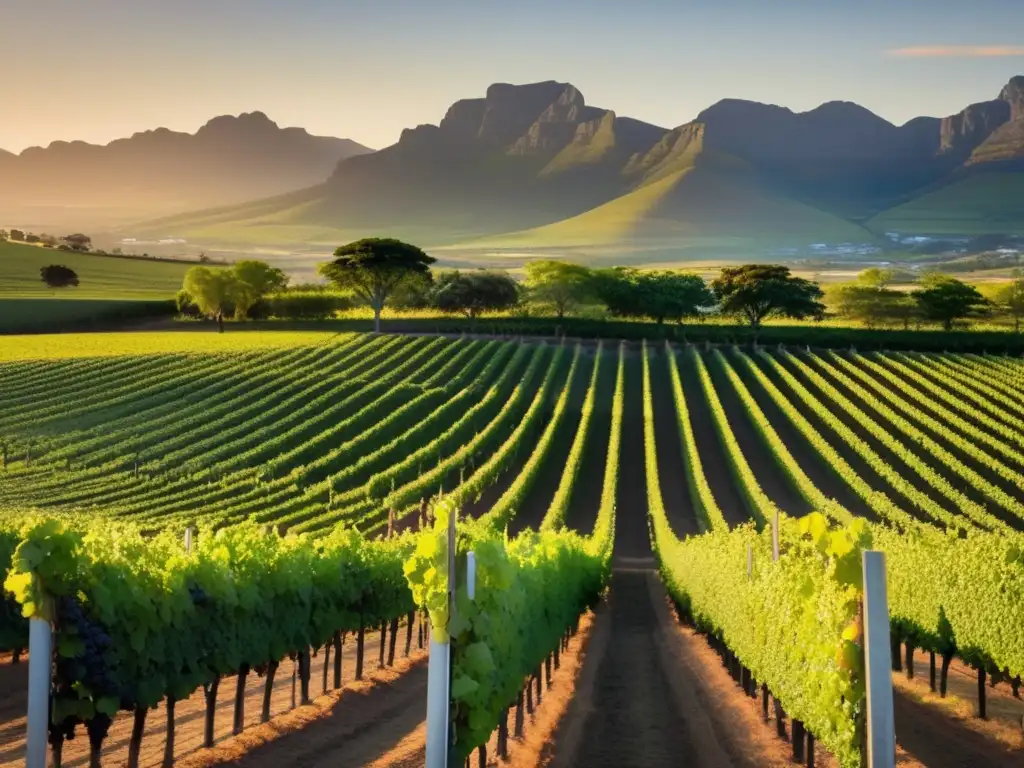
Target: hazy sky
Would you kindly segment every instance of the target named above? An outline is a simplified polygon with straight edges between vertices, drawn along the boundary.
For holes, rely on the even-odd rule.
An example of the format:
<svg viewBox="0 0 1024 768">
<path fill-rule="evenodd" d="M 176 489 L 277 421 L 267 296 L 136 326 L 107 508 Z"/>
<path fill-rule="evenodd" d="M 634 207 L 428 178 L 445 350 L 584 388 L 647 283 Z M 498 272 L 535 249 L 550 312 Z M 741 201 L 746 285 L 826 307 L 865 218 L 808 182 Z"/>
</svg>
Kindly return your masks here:
<svg viewBox="0 0 1024 768">
<path fill-rule="evenodd" d="M 918 114 L 949 115 L 971 102 L 993 98 L 1012 75 L 1024 73 L 1024 2 L 1018 0 L 717 0 L 133 0 L 0 0 L 3 22 L 3 63 L 0 67 L 0 147 L 13 151 L 58 139 L 102 142 L 158 126 L 193 131 L 213 115 L 261 110 L 282 125 L 300 125 L 315 133 L 348 137 L 377 148 L 393 143 L 404 126 L 439 121 L 451 101 L 481 95 L 490 82 L 572 81 L 591 104 L 668 127 L 684 123 L 723 96 L 769 101 L 802 111 L 829 99 L 854 100 L 898 124 Z"/>
</svg>

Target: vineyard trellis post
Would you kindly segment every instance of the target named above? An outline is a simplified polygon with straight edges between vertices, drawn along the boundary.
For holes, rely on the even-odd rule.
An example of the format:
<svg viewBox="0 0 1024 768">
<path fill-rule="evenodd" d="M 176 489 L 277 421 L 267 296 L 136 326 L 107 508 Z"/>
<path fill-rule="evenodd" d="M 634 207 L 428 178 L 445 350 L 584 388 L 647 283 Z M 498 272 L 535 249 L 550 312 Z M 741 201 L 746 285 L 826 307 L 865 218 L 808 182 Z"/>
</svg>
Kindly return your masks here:
<svg viewBox="0 0 1024 768">
<path fill-rule="evenodd" d="M 448 768 L 449 747 L 451 740 L 450 717 L 451 657 L 450 637 L 443 642 L 437 641 L 432 630 L 429 641 L 427 707 L 426 746 L 426 768 Z M 455 569 L 454 565 L 456 540 L 455 531 L 455 510 L 449 516 L 447 538 L 447 597 L 450 616 L 455 603 L 454 596 Z"/>
<path fill-rule="evenodd" d="M 891 669 L 890 628 L 887 595 L 885 553 L 875 550 L 865 550 L 862 554 L 864 603 L 863 608 L 863 624 L 867 715 L 866 749 L 868 768 L 893 768 L 895 764 L 895 731 Z"/>
<path fill-rule="evenodd" d="M 47 762 L 49 703 L 51 683 L 52 645 L 51 627 L 48 620 L 34 616 L 30 619 L 29 646 L 29 675 L 26 750 L 26 768 L 46 768 Z"/>
</svg>

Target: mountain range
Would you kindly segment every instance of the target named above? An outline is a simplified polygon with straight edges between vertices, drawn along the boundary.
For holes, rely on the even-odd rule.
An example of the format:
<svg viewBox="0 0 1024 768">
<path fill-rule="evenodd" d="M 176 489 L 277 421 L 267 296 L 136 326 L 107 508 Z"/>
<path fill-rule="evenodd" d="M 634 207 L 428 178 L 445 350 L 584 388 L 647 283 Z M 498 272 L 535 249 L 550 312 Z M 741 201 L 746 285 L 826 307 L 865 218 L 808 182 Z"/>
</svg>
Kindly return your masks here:
<svg viewBox="0 0 1024 768">
<path fill-rule="evenodd" d="M 311 135 L 301 128 L 281 128 L 260 111 L 233 116 L 227 115 L 213 118 L 192 135 L 161 128 L 136 134 L 101 146 L 78 141 L 56 141 L 45 147 L 31 147 L 16 155 L 0 150 L 0 208 L 5 222 L 76 218 L 86 221 L 129 220 L 203 207 L 242 202 L 256 197 L 270 196 L 320 182 L 340 160 L 373 151 L 351 140 Z"/>
<path fill-rule="evenodd" d="M 268 175 L 259 161 L 238 172 L 221 194 L 245 195 L 249 202 L 208 207 L 196 199 L 195 210 L 134 225 L 130 233 L 185 237 L 194 242 L 288 247 L 333 244 L 363 236 L 384 234 L 406 238 L 428 247 L 472 250 L 563 249 L 585 253 L 639 251 L 675 254 L 694 249 L 720 254 L 766 247 L 805 247 L 814 243 L 871 243 L 888 231 L 925 234 L 1024 234 L 1024 76 L 1013 77 L 995 96 L 947 117 L 918 117 L 898 127 L 857 104 L 833 100 L 805 113 L 736 98 L 719 101 L 685 124 L 673 128 L 658 126 L 587 104 L 582 93 L 570 83 L 493 84 L 483 96 L 453 103 L 438 123 L 405 129 L 396 143 L 373 153 L 346 144 L 352 155 L 322 166 L 320 176 L 273 197 L 252 176 L 284 182 L 286 158 L 261 158 L 278 170 Z M 315 151 L 307 150 L 301 173 L 295 161 L 295 176 L 316 176 Z"/>
</svg>

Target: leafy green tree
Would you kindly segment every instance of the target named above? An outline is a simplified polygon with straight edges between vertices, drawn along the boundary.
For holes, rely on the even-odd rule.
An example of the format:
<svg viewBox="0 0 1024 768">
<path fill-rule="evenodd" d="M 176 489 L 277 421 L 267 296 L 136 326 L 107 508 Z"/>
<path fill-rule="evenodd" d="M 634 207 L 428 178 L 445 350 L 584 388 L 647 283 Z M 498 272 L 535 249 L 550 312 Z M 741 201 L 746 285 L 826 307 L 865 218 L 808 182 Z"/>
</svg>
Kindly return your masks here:
<svg viewBox="0 0 1024 768">
<path fill-rule="evenodd" d="M 0 241 L 5 241 L 9 238 L 9 234 L 6 230 L 0 229 Z"/>
<path fill-rule="evenodd" d="M 237 288 L 236 278 L 230 269 L 222 268 L 217 269 L 201 266 L 190 267 L 185 275 L 183 289 L 190 297 L 201 313 L 217 321 L 219 332 L 223 332 L 224 328 L 223 319 L 225 314 L 233 304 Z"/>
<path fill-rule="evenodd" d="M 759 328 L 764 320 L 776 316 L 800 319 L 810 317 L 819 318 L 823 316 L 826 307 L 820 301 L 823 294 L 818 284 L 791 275 L 789 268 L 779 265 L 751 264 L 742 266 L 722 268 L 720 276 L 712 282 L 712 289 L 723 313 L 741 316 L 755 329 Z"/>
<path fill-rule="evenodd" d="M 853 321 L 862 323 L 869 328 L 874 328 L 895 322 L 901 322 L 908 327 L 916 305 L 910 294 L 876 285 L 863 283 L 859 282 L 837 285 L 829 289 L 829 299 L 840 316 Z"/>
<path fill-rule="evenodd" d="M 368 303 L 374 312 L 375 330 L 380 332 L 380 315 L 389 297 L 405 282 L 417 276 L 430 280 L 430 265 L 437 261 L 415 246 L 395 239 L 379 238 L 368 238 L 341 246 L 334 252 L 335 260 L 321 266 L 319 271 L 341 289 L 352 293 Z"/>
<path fill-rule="evenodd" d="M 415 274 L 401 282 L 393 292 L 388 301 L 389 305 L 394 308 L 406 310 L 423 310 L 431 307 L 433 301 L 432 290 L 434 285 L 429 273 L 425 275 Z"/>
<path fill-rule="evenodd" d="M 673 319 L 681 323 L 684 318 L 699 315 L 701 310 L 714 304 L 714 297 L 703 280 L 698 275 L 667 270 L 642 270 L 620 267 L 595 271 L 593 280 L 596 294 L 606 305 L 611 315 L 623 317 L 648 317 L 661 324 L 667 319 Z"/>
<path fill-rule="evenodd" d="M 11 241 L 25 241 L 25 235 L 23 231 L 16 229 L 11 229 L 8 236 Z"/>
<path fill-rule="evenodd" d="M 923 289 L 915 291 L 913 295 L 925 319 L 942 324 L 944 330 L 950 331 L 956 321 L 979 313 L 989 303 L 974 286 L 951 277 L 943 276 L 939 279 L 930 280 Z"/>
<path fill-rule="evenodd" d="M 586 266 L 555 260 L 539 260 L 528 262 L 525 266 L 525 284 L 531 300 L 553 308 L 559 321 L 576 307 L 588 300 L 593 293 L 592 272 Z"/>
<path fill-rule="evenodd" d="M 443 273 L 437 280 L 433 293 L 433 304 L 439 310 L 450 313 L 461 313 L 472 320 L 485 311 L 507 310 L 519 303 L 519 289 L 517 283 L 506 272 L 482 270 L 465 272 L 457 270 Z"/>
<path fill-rule="evenodd" d="M 1020 333 L 1021 329 L 1021 321 L 1024 316 L 1024 270 L 1018 268 L 1013 271 L 1011 280 L 996 287 L 991 296 L 991 301 L 1013 319 L 1015 332 Z"/>
<path fill-rule="evenodd" d="M 287 286 L 288 277 L 281 269 L 275 268 L 264 262 L 255 260 L 245 260 L 235 263 L 231 269 L 235 282 L 232 296 L 234 303 L 236 319 L 244 319 L 255 304 L 268 294 L 282 290 Z"/>
<path fill-rule="evenodd" d="M 895 277 L 895 272 L 892 268 L 871 267 L 861 272 L 857 277 L 857 283 L 862 286 L 877 288 L 882 289 L 887 288 L 893 281 Z"/>
<path fill-rule="evenodd" d="M 77 287 L 80 281 L 76 273 L 69 267 L 62 265 L 50 265 L 40 268 L 41 280 L 50 288 L 56 288 Z"/>
</svg>

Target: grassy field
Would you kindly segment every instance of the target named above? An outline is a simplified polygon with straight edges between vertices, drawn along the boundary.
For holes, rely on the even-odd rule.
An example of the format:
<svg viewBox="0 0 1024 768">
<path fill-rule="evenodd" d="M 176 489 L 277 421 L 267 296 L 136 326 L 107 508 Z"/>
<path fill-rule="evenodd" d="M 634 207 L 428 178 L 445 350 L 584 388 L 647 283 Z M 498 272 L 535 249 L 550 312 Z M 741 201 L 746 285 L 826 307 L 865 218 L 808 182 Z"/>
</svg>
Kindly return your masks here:
<svg viewBox="0 0 1024 768">
<path fill-rule="evenodd" d="M 141 300 L 173 298 L 176 291 L 180 289 L 184 274 L 191 264 L 68 252 L 11 242 L 0 242 L 0 298 Z M 79 276 L 80 284 L 77 288 L 61 289 L 50 289 L 40 280 L 40 268 L 51 264 L 62 264 L 74 270 Z"/>
<path fill-rule="evenodd" d="M 238 353 L 256 350 L 276 350 L 325 342 L 338 334 L 331 331 L 260 331 L 225 333 L 196 331 L 194 332 L 173 331 L 165 332 L 125 332 L 12 336 L 6 338 L 0 349 L 0 362 L 39 360 L 56 360 L 97 357 L 113 357 L 182 354 L 203 354 Z"/>
<path fill-rule="evenodd" d="M 0 332 L 11 333 L 48 328 L 64 328 L 118 315 L 135 315 L 145 311 L 144 302 L 169 301 L 181 287 L 184 275 L 190 264 L 69 252 L 12 242 L 0 242 Z M 74 270 L 81 281 L 77 288 L 49 289 L 40 279 L 40 268 L 52 264 L 62 264 Z"/>
</svg>

